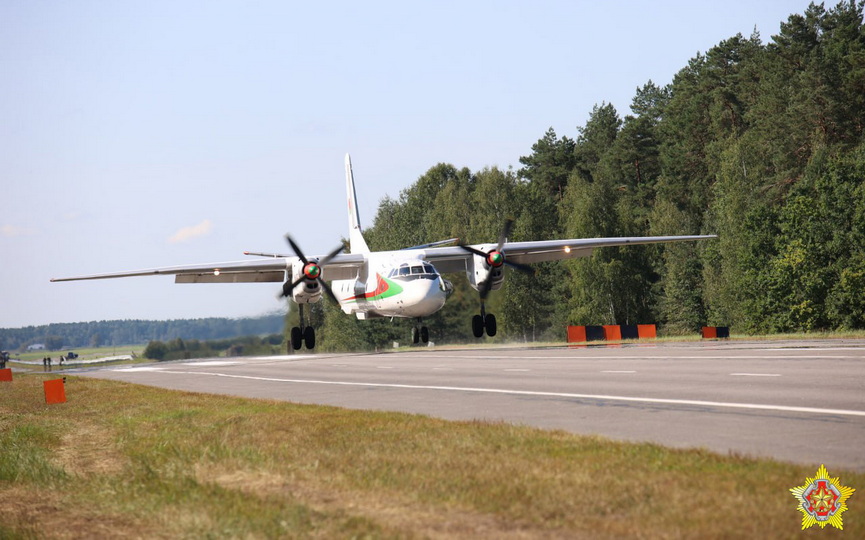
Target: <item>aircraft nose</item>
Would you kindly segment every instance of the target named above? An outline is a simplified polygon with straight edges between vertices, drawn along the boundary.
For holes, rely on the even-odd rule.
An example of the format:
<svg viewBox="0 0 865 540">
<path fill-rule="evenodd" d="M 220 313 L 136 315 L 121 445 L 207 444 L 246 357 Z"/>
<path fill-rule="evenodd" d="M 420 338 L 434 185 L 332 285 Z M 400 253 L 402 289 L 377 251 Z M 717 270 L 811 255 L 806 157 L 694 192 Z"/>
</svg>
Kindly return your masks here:
<svg viewBox="0 0 865 540">
<path fill-rule="evenodd" d="M 445 288 L 441 284 L 440 278 L 435 280 L 423 280 L 427 286 L 425 291 L 423 303 L 426 310 L 436 311 L 444 305 L 447 295 Z"/>
</svg>

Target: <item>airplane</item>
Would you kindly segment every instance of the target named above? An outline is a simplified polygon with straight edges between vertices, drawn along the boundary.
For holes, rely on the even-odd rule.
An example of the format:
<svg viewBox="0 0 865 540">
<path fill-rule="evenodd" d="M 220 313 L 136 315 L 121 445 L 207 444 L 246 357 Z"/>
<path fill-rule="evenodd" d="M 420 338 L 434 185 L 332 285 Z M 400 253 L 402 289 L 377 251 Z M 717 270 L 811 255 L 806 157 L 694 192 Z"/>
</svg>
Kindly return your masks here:
<svg viewBox="0 0 865 540">
<path fill-rule="evenodd" d="M 294 350 L 315 348 L 315 329 L 304 320 L 304 306 L 321 300 L 324 294 L 336 302 L 345 313 L 363 320 L 380 317 L 417 319 L 412 335 L 412 343 L 429 343 L 429 330 L 421 321 L 443 307 L 454 286 L 442 274 L 465 272 L 470 285 L 480 294 L 480 310 L 471 319 L 473 335 L 478 338 L 497 335 L 496 315 L 486 312 L 485 301 L 490 292 L 501 288 L 505 278 L 505 266 L 532 275 L 531 263 L 569 259 L 590 256 L 594 248 L 711 239 L 718 235 L 593 238 L 508 242 L 512 221 L 507 221 L 497 243 L 466 245 L 451 239 L 394 251 L 372 252 L 366 243 L 360 223 L 355 186 L 350 156 L 346 153 L 345 170 L 349 229 L 349 253 L 344 253 L 341 245 L 325 255 L 307 257 L 291 236 L 285 235 L 294 255 L 250 252 L 243 253 L 261 258 L 238 261 L 178 266 L 54 279 L 50 282 L 103 279 L 155 275 L 175 275 L 175 283 L 255 283 L 282 282 L 280 297 L 290 299 L 299 305 L 300 323 L 291 329 L 290 346 Z"/>
</svg>

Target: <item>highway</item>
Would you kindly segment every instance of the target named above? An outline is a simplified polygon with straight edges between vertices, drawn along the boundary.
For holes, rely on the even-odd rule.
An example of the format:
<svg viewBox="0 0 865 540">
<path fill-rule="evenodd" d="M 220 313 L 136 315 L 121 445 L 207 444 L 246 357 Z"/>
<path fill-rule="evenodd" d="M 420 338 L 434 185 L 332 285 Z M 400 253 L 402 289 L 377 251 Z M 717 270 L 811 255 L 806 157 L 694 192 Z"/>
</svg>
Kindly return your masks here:
<svg viewBox="0 0 865 540">
<path fill-rule="evenodd" d="M 407 352 L 372 354 L 300 354 L 274 357 L 226 358 L 69 370 L 70 374 L 98 377 L 173 389 L 366 409 L 418 413 L 447 419 L 499 421 L 630 441 L 646 441 L 679 448 L 703 447 L 715 451 L 814 465 L 824 464 L 830 469 L 865 470 L 865 340 L 818 341 L 717 341 L 566 348 L 423 348 Z"/>
</svg>

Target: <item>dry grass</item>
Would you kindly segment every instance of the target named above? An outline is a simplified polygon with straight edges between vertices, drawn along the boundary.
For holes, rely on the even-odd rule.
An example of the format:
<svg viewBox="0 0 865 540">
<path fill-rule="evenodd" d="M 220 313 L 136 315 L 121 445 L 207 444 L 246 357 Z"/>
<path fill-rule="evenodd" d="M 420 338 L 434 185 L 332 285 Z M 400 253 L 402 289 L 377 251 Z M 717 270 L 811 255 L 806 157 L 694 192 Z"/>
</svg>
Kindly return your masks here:
<svg viewBox="0 0 865 540">
<path fill-rule="evenodd" d="M 396 413 L 376 413 L 178 392 L 86 378 L 68 378 L 66 404 L 48 406 L 42 401 L 41 375 L 25 375 L 0 388 L 0 538 L 186 537 L 459 538 L 702 537 L 799 537 L 801 520 L 788 489 L 814 475 L 816 468 L 638 444 L 629 444 L 502 424 L 446 421 Z M 865 512 L 856 492 L 844 517 L 845 537 L 865 538 Z M 846 485 L 865 490 L 865 475 L 832 470 Z M 826 529 L 821 536 L 842 532 Z"/>
</svg>

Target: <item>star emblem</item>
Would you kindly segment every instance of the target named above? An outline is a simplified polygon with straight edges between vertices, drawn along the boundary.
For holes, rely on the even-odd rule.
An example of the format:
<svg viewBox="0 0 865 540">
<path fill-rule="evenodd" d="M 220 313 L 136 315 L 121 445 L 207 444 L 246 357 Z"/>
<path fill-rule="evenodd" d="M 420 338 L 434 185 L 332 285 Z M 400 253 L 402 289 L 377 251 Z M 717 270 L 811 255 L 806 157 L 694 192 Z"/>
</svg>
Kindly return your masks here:
<svg viewBox="0 0 865 540">
<path fill-rule="evenodd" d="M 840 478 L 830 478 L 824 465 L 821 465 L 814 478 L 807 478 L 804 485 L 789 489 L 799 503 L 798 509 L 803 513 L 802 529 L 808 528 L 816 524 L 823 528 L 828 524 L 839 529 L 843 529 L 841 514 L 848 509 L 845 501 L 851 496 L 855 489 L 841 485 Z"/>
</svg>

